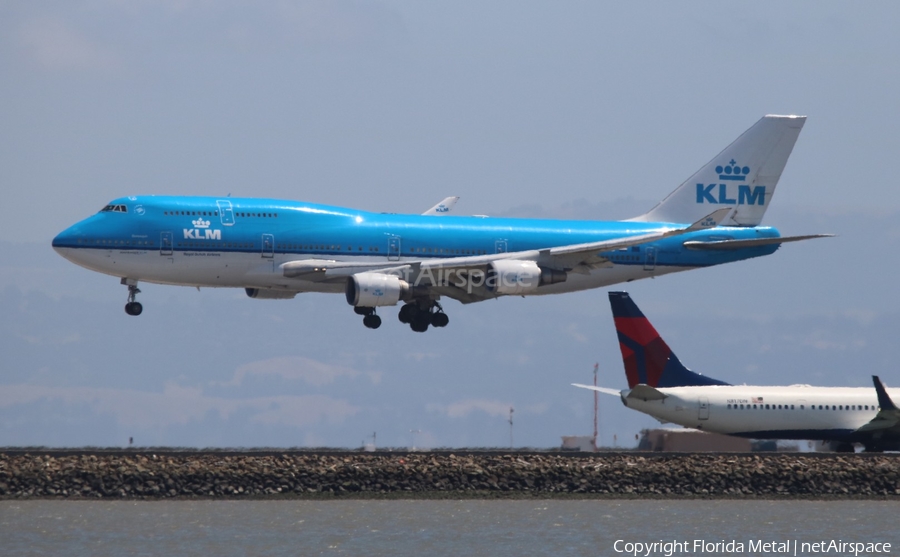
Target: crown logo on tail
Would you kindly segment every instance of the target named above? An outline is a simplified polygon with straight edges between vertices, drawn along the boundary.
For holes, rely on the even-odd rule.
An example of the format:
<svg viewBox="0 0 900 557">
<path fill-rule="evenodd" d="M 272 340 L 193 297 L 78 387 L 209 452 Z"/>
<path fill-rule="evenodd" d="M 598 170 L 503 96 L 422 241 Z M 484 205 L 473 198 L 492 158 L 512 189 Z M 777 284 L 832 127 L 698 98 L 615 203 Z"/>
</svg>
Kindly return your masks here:
<svg viewBox="0 0 900 557">
<path fill-rule="evenodd" d="M 716 166 L 715 171 L 718 173 L 721 180 L 744 181 L 750 172 L 749 166 L 739 167 L 733 158 L 726 166 Z"/>
</svg>

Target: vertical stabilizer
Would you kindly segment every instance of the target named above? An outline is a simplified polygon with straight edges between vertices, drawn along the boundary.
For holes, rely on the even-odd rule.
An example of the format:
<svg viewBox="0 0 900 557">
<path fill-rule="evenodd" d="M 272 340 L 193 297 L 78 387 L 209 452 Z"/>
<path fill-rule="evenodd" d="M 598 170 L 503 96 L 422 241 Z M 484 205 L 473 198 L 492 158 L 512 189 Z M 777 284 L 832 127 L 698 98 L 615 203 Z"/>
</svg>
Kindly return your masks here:
<svg viewBox="0 0 900 557">
<path fill-rule="evenodd" d="M 878 399 L 880 411 L 892 411 L 897 412 L 898 408 L 897 407 L 889 396 L 883 384 L 878 376 L 872 376 Z"/>
<path fill-rule="evenodd" d="M 633 221 L 684 223 L 694 222 L 715 208 L 732 207 L 735 213 L 722 224 L 736 226 L 758 226 L 771 200 L 780 177 L 806 119 L 805 116 L 766 115 L 646 214 L 636 217 Z"/>
<path fill-rule="evenodd" d="M 609 292 L 609 297 L 622 354 L 628 384 L 631 389 L 640 383 L 654 387 L 668 387 L 728 384 L 699 374 L 684 367 L 655 329 L 626 292 Z"/>
<path fill-rule="evenodd" d="M 459 199 L 459 196 L 452 196 L 444 199 L 440 202 L 426 211 L 421 215 L 436 216 L 441 216 L 448 215 L 451 211 L 453 207 Z"/>
</svg>

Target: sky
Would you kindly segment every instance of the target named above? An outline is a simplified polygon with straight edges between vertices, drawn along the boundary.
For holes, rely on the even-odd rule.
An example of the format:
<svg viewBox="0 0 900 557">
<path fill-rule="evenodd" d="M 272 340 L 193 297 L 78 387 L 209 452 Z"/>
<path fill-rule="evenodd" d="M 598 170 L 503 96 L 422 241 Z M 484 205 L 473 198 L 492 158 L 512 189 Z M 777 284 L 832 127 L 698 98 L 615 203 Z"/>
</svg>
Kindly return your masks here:
<svg viewBox="0 0 900 557">
<path fill-rule="evenodd" d="M 590 381 L 597 362 L 601 386 L 626 387 L 605 291 L 626 288 L 687 366 L 731 383 L 869 386 L 872 373 L 898 387 L 900 201 L 891 169 L 899 146 L 900 41 L 897 3 L 793 2 L 528 2 L 280 1 L 266 2 L 71 0 L 0 3 L 0 420 L 0 446 L 91 446 L 156 445 L 199 447 L 356 447 L 373 442 L 382 447 L 558 447 L 561 436 L 591 434 L 593 395 L 569 384 Z M 499 300 L 466 306 L 448 300 L 449 327 L 416 335 L 385 310 L 383 327 L 368 331 L 340 295 L 303 294 L 292 300 L 251 300 L 241 291 L 142 285 L 143 316 L 125 315 L 126 290 L 115 280 L 63 261 L 49 246 L 54 235 L 120 196 L 150 194 L 274 197 L 382 211 L 420 213 L 448 195 L 460 195 L 459 214 L 586 219 L 624 219 L 644 213 L 766 113 L 808 115 L 764 222 L 785 234 L 834 233 L 837 237 L 787 245 L 769 257 L 580 293 Z M 636 433 L 658 422 L 601 397 L 601 445 L 633 446 Z"/>
</svg>

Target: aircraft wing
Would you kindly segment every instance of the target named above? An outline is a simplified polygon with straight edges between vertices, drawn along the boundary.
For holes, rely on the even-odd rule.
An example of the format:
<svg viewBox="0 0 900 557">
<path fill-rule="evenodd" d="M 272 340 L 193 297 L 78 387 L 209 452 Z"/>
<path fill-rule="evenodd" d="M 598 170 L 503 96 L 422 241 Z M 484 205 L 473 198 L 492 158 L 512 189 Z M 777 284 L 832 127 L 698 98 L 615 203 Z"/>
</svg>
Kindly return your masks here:
<svg viewBox="0 0 900 557">
<path fill-rule="evenodd" d="M 433 284 L 433 290 L 441 295 L 445 295 L 466 304 L 496 297 L 496 295 L 483 289 L 471 289 L 467 283 L 463 287 L 453 281 L 452 277 L 475 272 L 486 272 L 490 264 L 500 260 L 523 261 L 536 262 L 540 267 L 558 271 L 584 273 L 608 263 L 607 259 L 599 255 L 601 252 L 617 250 L 695 231 L 715 227 L 727 217 L 732 209 L 724 208 L 713 212 L 688 227 L 677 229 L 664 229 L 650 233 L 624 237 L 609 240 L 534 250 L 436 260 L 422 261 L 420 269 L 431 276 L 448 277 Z"/>
<path fill-rule="evenodd" d="M 572 385 L 576 387 L 586 389 L 603 393 L 619 397 L 621 396 L 621 391 L 613 389 L 582 384 L 573 383 Z"/>
<path fill-rule="evenodd" d="M 463 303 L 470 303 L 492 298 L 497 295 L 485 290 L 462 287 L 456 279 L 461 276 L 465 277 L 474 272 L 486 272 L 491 263 L 502 260 L 529 261 L 553 270 L 582 273 L 605 264 L 607 260 L 599 255 L 600 252 L 617 250 L 665 238 L 714 227 L 724 220 L 730 212 L 730 207 L 715 211 L 686 228 L 662 229 L 654 232 L 601 241 L 534 250 L 449 258 L 416 260 L 398 262 L 387 261 L 367 263 L 349 262 L 321 259 L 311 259 L 286 262 L 280 266 L 285 277 L 318 282 L 339 282 L 354 274 L 366 272 L 396 274 L 414 286 L 431 286 L 439 295 L 446 295 Z"/>
<path fill-rule="evenodd" d="M 421 215 L 434 216 L 441 216 L 449 214 L 459 198 L 458 196 L 452 196 L 446 198 L 436 205 L 426 211 Z"/>
<path fill-rule="evenodd" d="M 808 235 L 772 238 L 766 238 L 739 240 L 697 241 L 688 241 L 683 244 L 686 248 L 696 250 L 714 250 L 719 251 L 732 250 L 793 242 L 811 239 L 829 237 L 833 237 L 833 234 L 814 234 Z"/>
<path fill-rule="evenodd" d="M 878 376 L 873 376 L 873 381 L 878 398 L 879 406 L 879 412 L 871 421 L 858 428 L 856 432 L 867 432 L 872 433 L 876 436 L 882 436 L 885 434 L 889 434 L 893 435 L 900 434 L 900 410 L 890 398 L 885 389 Z"/>
</svg>

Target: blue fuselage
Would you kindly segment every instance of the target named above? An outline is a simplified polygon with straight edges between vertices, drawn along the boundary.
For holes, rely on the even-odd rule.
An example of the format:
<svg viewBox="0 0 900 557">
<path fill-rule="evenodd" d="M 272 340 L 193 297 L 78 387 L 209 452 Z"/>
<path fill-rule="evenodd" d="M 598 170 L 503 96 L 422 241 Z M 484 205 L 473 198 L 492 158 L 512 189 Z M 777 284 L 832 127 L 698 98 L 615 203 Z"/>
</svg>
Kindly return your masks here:
<svg viewBox="0 0 900 557">
<path fill-rule="evenodd" d="M 100 212 L 66 229 L 53 240 L 53 247 L 65 257 L 87 268 L 132 280 L 198 286 L 285 288 L 298 292 L 308 291 L 337 292 L 343 287 L 330 283 L 317 284 L 286 280 L 278 270 L 283 263 L 300 260 L 363 261 L 368 262 L 391 261 L 406 262 L 535 250 L 629 237 L 687 224 L 618 221 L 575 221 L 458 216 L 430 216 L 374 213 L 346 208 L 275 199 L 142 196 L 116 199 Z M 687 249 L 684 242 L 779 238 L 778 230 L 768 227 L 718 227 L 689 233 L 598 255 L 609 260 L 605 266 L 536 293 L 545 294 L 577 290 L 772 254 L 780 244 L 719 251 Z"/>
<path fill-rule="evenodd" d="M 144 196 L 117 199 L 109 205 L 125 207 L 125 212 L 102 211 L 76 224 L 59 234 L 53 241 L 54 248 L 121 250 L 132 247 L 147 250 L 171 247 L 173 252 L 192 252 L 201 249 L 208 252 L 261 254 L 265 249 L 278 254 L 338 257 L 362 256 L 416 258 L 435 258 L 538 249 L 604 240 L 650 232 L 674 224 L 619 221 L 586 221 L 448 216 L 438 218 L 429 216 L 373 213 L 345 208 L 282 200 L 260 199 Z M 684 249 L 683 242 L 779 237 L 778 231 L 770 227 L 719 227 L 638 246 L 625 253 L 605 252 L 616 264 L 633 265 L 647 263 L 647 252 L 655 253 L 655 265 L 701 267 L 772 254 L 778 245 L 719 252 Z"/>
</svg>

